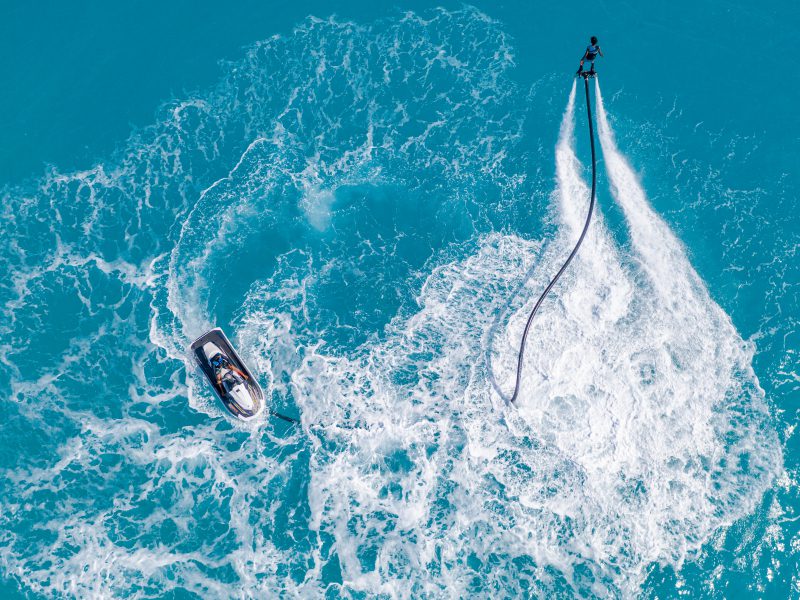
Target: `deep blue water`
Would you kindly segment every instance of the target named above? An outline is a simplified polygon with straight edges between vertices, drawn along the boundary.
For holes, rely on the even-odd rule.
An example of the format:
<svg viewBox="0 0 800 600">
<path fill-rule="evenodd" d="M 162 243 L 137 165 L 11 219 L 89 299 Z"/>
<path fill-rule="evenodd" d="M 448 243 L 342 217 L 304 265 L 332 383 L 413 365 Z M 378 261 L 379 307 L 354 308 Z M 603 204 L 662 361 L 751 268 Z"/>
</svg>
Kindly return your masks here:
<svg viewBox="0 0 800 600">
<path fill-rule="evenodd" d="M 95 4 L 5 7 L 0 22 L 2 231 L 2 401 L 5 423 L 0 432 L 0 591 L 4 597 L 517 597 L 799 597 L 798 374 L 799 135 L 795 99 L 800 88 L 789 70 L 796 46 L 797 3 L 675 2 L 657 8 L 622 1 L 561 7 L 517 2 L 462 4 L 294 3 Z M 214 324 L 224 328 L 258 376 L 273 408 L 302 419 L 299 428 L 266 418 L 248 426 L 232 422 L 192 368 L 186 345 Z M 519 407 L 508 407 L 491 383 L 511 392 L 518 342 L 527 311 L 577 236 L 588 201 L 589 157 L 582 83 L 575 90 L 572 75 L 589 35 L 596 34 L 606 56 L 597 62 L 598 213 L 584 247 L 533 325 Z"/>
</svg>

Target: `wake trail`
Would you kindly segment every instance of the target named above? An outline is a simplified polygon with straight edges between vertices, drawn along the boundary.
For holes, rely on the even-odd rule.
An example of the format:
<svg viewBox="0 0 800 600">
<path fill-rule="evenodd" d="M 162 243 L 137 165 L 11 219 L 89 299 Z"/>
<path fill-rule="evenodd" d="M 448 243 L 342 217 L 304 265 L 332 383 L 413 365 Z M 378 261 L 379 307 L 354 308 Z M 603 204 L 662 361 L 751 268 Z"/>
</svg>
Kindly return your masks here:
<svg viewBox="0 0 800 600">
<path fill-rule="evenodd" d="M 665 295 L 673 294 L 679 291 L 682 283 L 690 284 L 694 290 L 702 295 L 707 295 L 703 282 L 691 266 L 681 243 L 666 224 L 649 205 L 644 191 L 633 169 L 617 147 L 614 135 L 610 128 L 598 80 L 595 84 L 598 125 L 598 133 L 604 155 L 606 167 L 610 181 L 612 194 L 622 207 L 629 225 L 633 244 L 643 259 L 642 263 L 653 284 Z M 673 276 L 676 270 L 682 275 L 683 279 Z"/>
<path fill-rule="evenodd" d="M 533 434 L 554 453 L 552 457 L 523 459 L 533 469 L 555 467 L 555 455 L 570 464 L 568 494 L 543 502 L 535 483 L 523 483 L 497 467 L 491 472 L 523 502 L 569 517 L 581 550 L 567 561 L 557 540 L 545 544 L 552 562 L 591 564 L 599 580 L 626 596 L 634 596 L 646 578 L 649 564 L 660 563 L 678 567 L 697 554 L 716 532 L 752 512 L 780 468 L 781 454 L 762 389 L 752 368 L 754 346 L 742 340 L 726 313 L 712 300 L 700 276 L 693 270 L 680 242 L 650 206 L 632 168 L 616 147 L 599 90 L 596 84 L 598 134 L 614 198 L 621 206 L 631 231 L 632 249 L 620 249 L 597 211 L 580 254 L 559 285 L 559 294 L 537 317 L 524 358 L 526 379 L 518 408 L 506 417 L 512 442 Z M 573 105 L 567 103 L 556 149 L 556 186 L 554 197 L 559 233 L 536 267 L 547 271 L 561 259 L 582 225 L 589 197 L 585 169 L 575 153 Z M 501 382 L 513 376 L 509 365 L 530 304 L 517 309 L 494 356 Z M 552 533 L 550 520 L 520 519 L 540 540 Z"/>
<path fill-rule="evenodd" d="M 639 309 L 650 314 L 652 339 L 646 361 L 653 380 L 667 383 L 659 402 L 676 416 L 682 412 L 693 429 L 694 448 L 707 455 L 728 455 L 728 461 L 748 461 L 750 467 L 744 472 L 721 462 L 714 465 L 709 474 L 719 489 L 693 508 L 707 513 L 706 532 L 728 524 L 752 511 L 780 467 L 781 453 L 771 425 L 768 407 L 752 365 L 755 345 L 742 339 L 728 314 L 714 301 L 702 279 L 692 266 L 680 241 L 651 206 L 637 175 L 618 147 L 608 119 L 598 80 L 595 84 L 598 131 L 613 199 L 621 206 L 630 231 L 634 261 L 645 277 L 639 277 Z"/>
</svg>

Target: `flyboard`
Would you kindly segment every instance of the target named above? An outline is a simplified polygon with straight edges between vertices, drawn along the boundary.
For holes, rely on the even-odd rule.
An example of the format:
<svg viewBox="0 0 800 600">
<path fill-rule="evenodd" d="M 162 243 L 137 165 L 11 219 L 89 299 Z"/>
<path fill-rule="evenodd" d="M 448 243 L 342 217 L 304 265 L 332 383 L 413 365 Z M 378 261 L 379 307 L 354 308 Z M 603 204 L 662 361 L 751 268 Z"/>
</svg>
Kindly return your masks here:
<svg viewBox="0 0 800 600">
<path fill-rule="evenodd" d="M 264 404 L 263 391 L 250 371 L 238 355 L 230 342 L 220 328 L 215 328 L 202 335 L 191 344 L 191 351 L 199 367 L 203 373 L 217 396 L 231 414 L 241 420 L 248 421 L 256 417 L 262 412 Z"/>
</svg>

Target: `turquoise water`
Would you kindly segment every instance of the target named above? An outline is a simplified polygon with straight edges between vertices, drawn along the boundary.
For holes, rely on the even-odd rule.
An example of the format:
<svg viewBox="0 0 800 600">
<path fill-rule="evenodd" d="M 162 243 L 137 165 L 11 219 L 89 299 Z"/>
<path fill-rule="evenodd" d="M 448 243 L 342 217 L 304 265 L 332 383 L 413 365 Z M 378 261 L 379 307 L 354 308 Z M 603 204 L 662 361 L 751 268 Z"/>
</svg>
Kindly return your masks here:
<svg viewBox="0 0 800 600">
<path fill-rule="evenodd" d="M 7 7 L 1 21 L 2 107 L 2 384 L 0 563 L 2 597 L 646 597 L 799 597 L 798 379 L 798 121 L 794 105 L 799 85 L 785 72 L 793 54 L 797 4 L 679 3 L 648 9 L 626 1 L 559 7 L 509 3 L 380 6 L 376 3 L 219 6 L 141 2 L 123 6 Z M 247 426 L 231 421 L 193 368 L 186 349 L 192 339 L 214 324 L 223 327 L 258 376 L 272 408 L 301 419 L 300 427 L 267 418 Z M 544 305 L 530 335 L 519 407 L 510 409 L 492 385 L 512 391 L 517 346 L 527 312 L 582 227 L 590 178 L 583 92 L 570 77 L 590 34 L 596 34 L 606 55 L 597 65 L 598 214 L 579 256 Z"/>
</svg>

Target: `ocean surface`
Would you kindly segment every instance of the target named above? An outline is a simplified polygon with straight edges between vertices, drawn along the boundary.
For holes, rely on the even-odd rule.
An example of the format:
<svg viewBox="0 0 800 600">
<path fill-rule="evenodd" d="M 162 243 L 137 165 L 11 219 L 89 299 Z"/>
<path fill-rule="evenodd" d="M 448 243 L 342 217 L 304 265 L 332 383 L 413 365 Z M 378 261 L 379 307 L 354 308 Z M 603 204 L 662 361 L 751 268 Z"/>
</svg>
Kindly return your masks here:
<svg viewBox="0 0 800 600">
<path fill-rule="evenodd" d="M 309 2 L 5 3 L 0 20 L 0 196 L 0 385 L 0 598 L 675 598 L 800 598 L 800 446 L 795 429 L 800 408 L 800 120 L 797 109 L 797 2 L 680 1 L 651 6 L 634 1 L 441 3 Z M 212 326 L 222 326 L 258 377 L 271 408 L 301 420 L 297 426 L 267 417 L 245 425 L 230 418 L 194 367 L 186 349 L 193 339 Z M 597 35 L 605 55 L 590 86 L 598 152 L 597 211 L 582 249 L 535 319 L 526 348 L 520 402 L 510 407 L 519 341 L 529 310 L 578 237 L 588 205 L 591 170 L 583 82 L 572 77 L 590 35 Z"/>
</svg>

